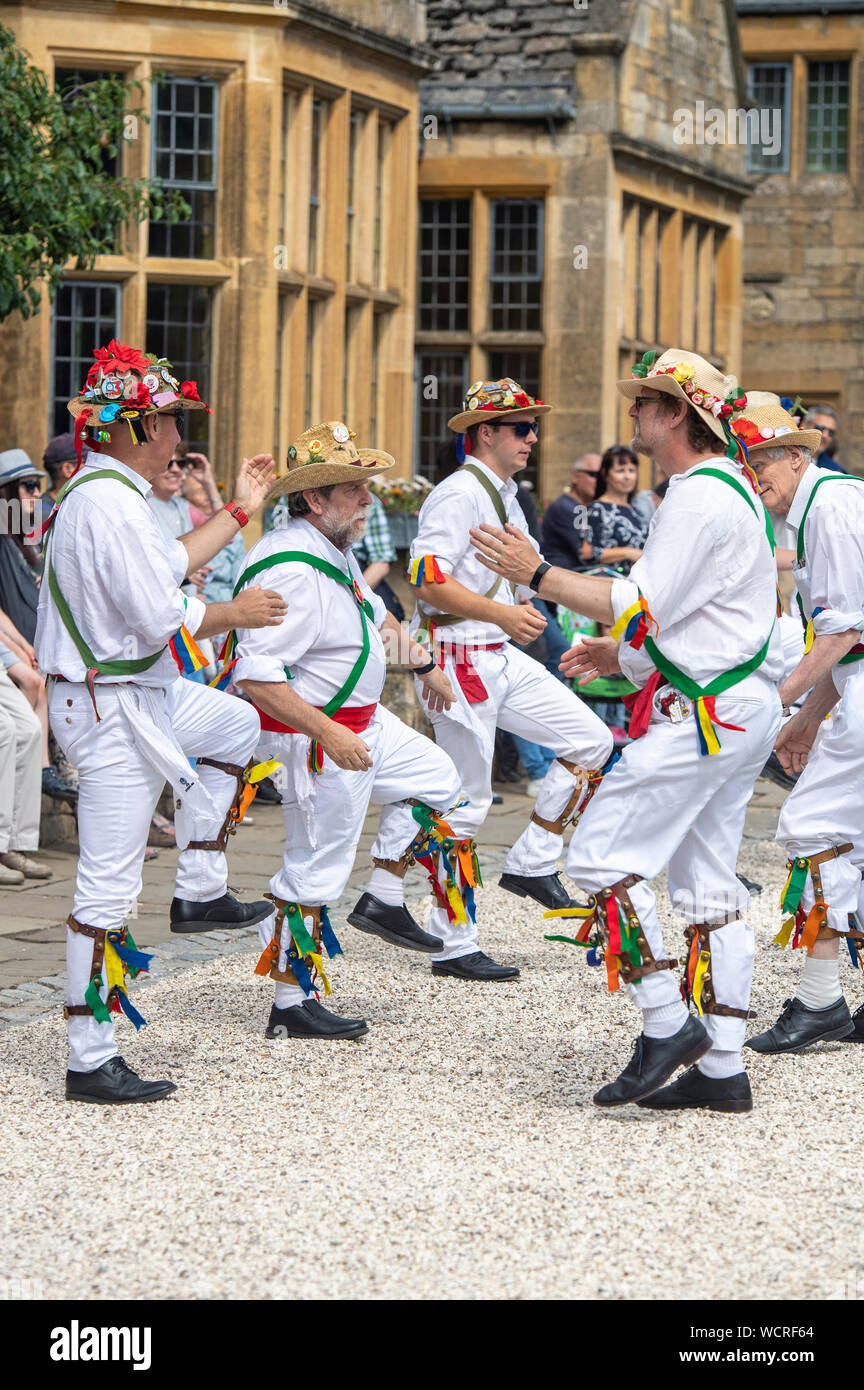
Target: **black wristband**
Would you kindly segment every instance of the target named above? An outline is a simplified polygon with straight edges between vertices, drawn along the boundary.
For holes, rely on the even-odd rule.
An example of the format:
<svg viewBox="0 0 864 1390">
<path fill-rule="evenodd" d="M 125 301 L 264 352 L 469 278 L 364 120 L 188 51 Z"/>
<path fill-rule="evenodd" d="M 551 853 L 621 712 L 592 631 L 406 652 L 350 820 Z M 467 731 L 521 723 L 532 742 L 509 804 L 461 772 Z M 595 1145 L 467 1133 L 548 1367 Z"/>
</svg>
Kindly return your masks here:
<svg viewBox="0 0 864 1390">
<path fill-rule="evenodd" d="M 413 674 L 418 675 L 424 675 L 429 673 L 436 667 L 437 663 L 436 659 L 433 657 L 423 666 L 412 668 Z"/>
<path fill-rule="evenodd" d="M 552 566 L 549 562 L 542 561 L 534 573 L 527 587 L 531 588 L 536 593 L 538 590 L 543 577 Z"/>
</svg>

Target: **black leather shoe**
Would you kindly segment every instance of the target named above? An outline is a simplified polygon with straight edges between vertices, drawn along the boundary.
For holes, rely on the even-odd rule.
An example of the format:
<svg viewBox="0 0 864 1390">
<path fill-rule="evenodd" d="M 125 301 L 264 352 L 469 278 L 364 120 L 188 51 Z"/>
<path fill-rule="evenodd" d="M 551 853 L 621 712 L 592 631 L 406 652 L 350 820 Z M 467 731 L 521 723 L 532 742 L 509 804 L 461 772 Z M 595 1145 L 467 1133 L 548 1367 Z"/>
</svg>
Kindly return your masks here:
<svg viewBox="0 0 864 1390">
<path fill-rule="evenodd" d="M 815 1042 L 842 1039 L 856 1030 L 845 998 L 842 997 L 833 1004 L 821 1010 L 810 1009 L 796 998 L 786 1000 L 778 1020 L 773 1027 L 747 1040 L 745 1046 L 761 1054 L 797 1053 L 802 1051 Z"/>
<path fill-rule="evenodd" d="M 367 892 L 361 896 L 351 913 L 347 914 L 347 921 L 359 930 L 376 936 L 393 945 L 430 954 L 442 951 L 444 944 L 442 940 L 424 931 L 403 905 L 398 907 L 386 904 Z"/>
<path fill-rule="evenodd" d="M 571 907 L 579 905 L 568 894 L 556 872 L 541 876 L 516 875 L 504 872 L 499 880 L 499 886 L 520 897 L 529 897 L 548 909 Z"/>
<path fill-rule="evenodd" d="M 264 777 L 257 785 L 257 790 L 255 800 L 260 805 L 265 804 L 280 805 L 282 798 L 278 788 L 271 777 Z"/>
<path fill-rule="evenodd" d="M 274 906 L 270 901 L 260 900 L 244 904 L 227 892 L 219 898 L 204 902 L 199 902 L 173 898 L 170 909 L 170 928 L 172 932 L 185 934 L 230 928 L 241 928 L 255 924 L 263 920 L 273 912 Z"/>
<path fill-rule="evenodd" d="M 753 1109 L 752 1094 L 748 1076 L 744 1071 L 727 1078 L 714 1078 L 706 1076 L 694 1065 L 669 1085 L 637 1102 L 642 1107 L 661 1110 L 684 1109 L 705 1109 L 721 1112 L 749 1112 Z"/>
<path fill-rule="evenodd" d="M 518 968 L 498 965 L 482 952 L 478 951 L 472 953 L 432 964 L 432 974 L 438 976 L 450 976 L 461 979 L 476 981 L 492 981 L 513 979 L 519 976 L 520 972 Z"/>
<path fill-rule="evenodd" d="M 790 790 L 795 786 L 800 774 L 788 773 L 783 767 L 776 753 L 772 751 L 760 775 L 770 780 L 785 790 Z"/>
<path fill-rule="evenodd" d="M 760 894 L 762 891 L 762 884 L 751 880 L 741 873 L 737 873 L 736 877 L 749 892 L 755 894 Z"/>
<path fill-rule="evenodd" d="M 851 1015 L 853 1024 L 853 1032 L 844 1036 L 844 1041 L 852 1043 L 864 1043 L 864 1003 Z"/>
<path fill-rule="evenodd" d="M 343 1018 L 327 1010 L 317 1000 L 307 999 L 303 1003 L 283 1009 L 272 1006 L 265 1034 L 265 1038 L 274 1039 L 287 1037 L 304 1038 L 316 1038 L 335 1040 L 349 1040 L 364 1036 L 368 1031 L 366 1020 Z"/>
<path fill-rule="evenodd" d="M 648 1037 L 641 1033 L 637 1039 L 631 1060 L 616 1080 L 601 1088 L 593 1097 L 594 1103 L 602 1107 L 611 1107 L 637 1101 L 660 1089 L 678 1067 L 693 1064 L 711 1048 L 710 1036 L 697 1018 L 690 1016 L 680 1030 L 670 1037 L 661 1039 Z"/>
<path fill-rule="evenodd" d="M 129 1068 L 121 1056 L 116 1055 L 93 1072 L 85 1073 L 66 1071 L 66 1100 L 100 1104 L 121 1104 L 150 1102 L 165 1098 L 177 1089 L 176 1084 L 168 1080 L 145 1081 Z"/>
</svg>

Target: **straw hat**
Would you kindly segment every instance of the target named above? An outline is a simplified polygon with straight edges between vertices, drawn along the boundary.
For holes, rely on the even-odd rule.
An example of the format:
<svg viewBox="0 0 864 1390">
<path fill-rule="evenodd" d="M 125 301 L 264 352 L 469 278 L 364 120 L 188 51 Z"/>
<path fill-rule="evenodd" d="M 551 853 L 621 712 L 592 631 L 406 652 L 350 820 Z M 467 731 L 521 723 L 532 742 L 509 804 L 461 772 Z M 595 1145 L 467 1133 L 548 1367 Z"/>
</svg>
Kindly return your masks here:
<svg viewBox="0 0 864 1390">
<path fill-rule="evenodd" d="M 685 401 L 694 408 L 716 436 L 725 443 L 729 443 L 728 422 L 735 409 L 743 409 L 748 398 L 739 390 L 736 376 L 723 374 L 709 362 L 697 354 L 679 349 L 670 349 L 658 357 L 656 351 L 646 352 L 632 370 L 633 378 L 617 382 L 618 390 L 627 398 L 634 399 L 646 386 Z"/>
<path fill-rule="evenodd" d="M 75 421 L 75 446 L 80 460 L 81 436 L 86 433 L 99 442 L 107 442 L 111 439 L 107 427 L 120 420 L 127 420 L 134 442 L 145 442 L 136 423 L 142 416 L 182 409 L 212 411 L 200 398 L 196 381 L 179 382 L 169 361 L 111 340 L 107 347 L 94 350 L 94 363 L 89 370 L 86 382 L 76 397 L 69 401 L 68 408 Z"/>
<path fill-rule="evenodd" d="M 331 421 L 313 426 L 292 443 L 287 452 L 288 472 L 276 478 L 269 490 L 269 497 L 348 482 L 367 481 L 395 466 L 395 459 L 383 450 L 357 449 L 352 441 L 356 433 L 341 421 Z"/>
<path fill-rule="evenodd" d="M 748 400 L 746 411 L 735 418 L 731 425 L 732 433 L 742 440 L 749 454 L 773 447 L 802 447 L 817 453 L 821 446 L 821 432 L 817 429 L 800 429 L 794 416 L 783 408 L 776 397 L 754 405 L 755 392 Z M 757 393 L 761 397 L 770 396 L 770 393 Z"/>
<path fill-rule="evenodd" d="M 456 433 L 463 433 L 474 424 L 491 421 L 528 410 L 537 415 L 548 413 L 553 407 L 529 396 L 519 384 L 509 377 L 495 381 L 478 381 L 469 387 L 464 400 L 462 411 L 448 420 L 448 427 Z"/>
</svg>

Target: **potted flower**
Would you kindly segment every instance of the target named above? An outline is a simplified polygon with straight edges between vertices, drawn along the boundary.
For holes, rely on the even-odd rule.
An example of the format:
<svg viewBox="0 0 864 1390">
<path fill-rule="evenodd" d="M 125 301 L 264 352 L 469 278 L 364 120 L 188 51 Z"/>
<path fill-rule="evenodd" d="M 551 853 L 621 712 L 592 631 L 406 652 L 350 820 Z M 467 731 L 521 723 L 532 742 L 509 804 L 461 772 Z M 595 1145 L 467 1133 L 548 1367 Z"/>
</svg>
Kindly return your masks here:
<svg viewBox="0 0 864 1390">
<path fill-rule="evenodd" d="M 411 479 L 395 479 L 383 478 L 372 484 L 372 488 L 384 507 L 393 544 L 396 549 L 408 549 L 417 534 L 418 524 L 417 517 L 423 502 L 432 488 L 432 484 L 421 476 Z"/>
</svg>

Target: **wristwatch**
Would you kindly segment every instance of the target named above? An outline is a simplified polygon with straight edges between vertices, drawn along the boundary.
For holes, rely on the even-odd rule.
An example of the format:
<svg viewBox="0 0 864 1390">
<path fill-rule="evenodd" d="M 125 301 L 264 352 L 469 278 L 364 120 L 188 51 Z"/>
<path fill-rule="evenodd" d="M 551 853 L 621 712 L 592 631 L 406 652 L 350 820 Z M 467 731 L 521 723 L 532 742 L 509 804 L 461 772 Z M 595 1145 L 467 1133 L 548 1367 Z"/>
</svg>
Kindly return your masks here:
<svg viewBox="0 0 864 1390">
<path fill-rule="evenodd" d="M 549 562 L 542 561 L 534 573 L 527 586 L 536 593 L 538 590 L 543 577 L 552 566 Z"/>
<path fill-rule="evenodd" d="M 247 525 L 249 520 L 248 516 L 238 504 L 234 503 L 225 504 L 224 509 L 236 519 L 241 529 Z"/>
</svg>

